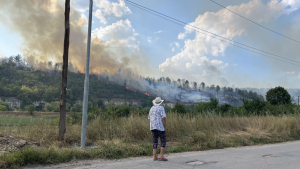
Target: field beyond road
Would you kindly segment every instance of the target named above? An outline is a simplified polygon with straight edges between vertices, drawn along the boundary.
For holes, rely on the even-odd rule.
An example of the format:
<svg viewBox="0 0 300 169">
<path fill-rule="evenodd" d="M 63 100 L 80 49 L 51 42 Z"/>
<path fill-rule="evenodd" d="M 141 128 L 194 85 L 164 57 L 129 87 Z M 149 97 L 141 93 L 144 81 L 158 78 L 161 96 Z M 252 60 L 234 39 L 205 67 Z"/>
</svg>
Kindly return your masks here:
<svg viewBox="0 0 300 169">
<path fill-rule="evenodd" d="M 0 165 L 5 167 L 22 166 L 29 164 L 52 164 L 69 162 L 73 160 L 94 159 L 100 158 L 105 159 L 117 159 L 129 157 L 147 156 L 148 157 L 152 155 L 152 136 L 149 127 L 149 122 L 146 115 L 141 115 L 137 113 L 133 113 L 127 117 L 113 117 L 100 115 L 89 120 L 87 128 L 87 142 L 91 149 L 83 150 L 79 149 L 81 132 L 81 126 L 80 121 L 75 123 L 77 116 L 71 115 L 67 117 L 67 129 L 64 142 L 57 141 L 58 131 L 58 119 L 53 119 L 48 123 L 43 121 L 46 117 L 36 117 L 37 122 L 28 123 L 23 125 L 0 125 L 0 136 L 12 136 L 17 139 L 22 139 L 28 141 L 39 142 L 41 146 L 36 148 L 27 147 L 21 150 L 10 152 L 0 156 Z M 182 115 L 175 113 L 167 113 L 167 125 L 166 130 L 168 143 L 167 144 L 166 153 L 170 153 L 216 149 L 222 149 L 228 147 L 235 147 L 282 142 L 296 140 L 300 140 L 300 115 L 268 116 L 230 117 L 223 117 L 216 115 L 203 115 L 199 114 L 195 115 L 188 114 Z"/>
</svg>

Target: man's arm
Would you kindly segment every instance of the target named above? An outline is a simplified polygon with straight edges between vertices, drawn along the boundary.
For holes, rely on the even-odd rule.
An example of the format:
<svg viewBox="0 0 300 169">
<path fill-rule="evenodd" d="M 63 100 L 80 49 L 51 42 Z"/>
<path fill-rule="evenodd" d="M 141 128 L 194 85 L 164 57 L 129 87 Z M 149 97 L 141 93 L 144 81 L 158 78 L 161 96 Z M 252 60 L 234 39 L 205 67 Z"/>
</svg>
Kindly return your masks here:
<svg viewBox="0 0 300 169">
<path fill-rule="evenodd" d="M 162 121 L 165 129 L 166 131 L 166 117 L 162 118 Z"/>
</svg>

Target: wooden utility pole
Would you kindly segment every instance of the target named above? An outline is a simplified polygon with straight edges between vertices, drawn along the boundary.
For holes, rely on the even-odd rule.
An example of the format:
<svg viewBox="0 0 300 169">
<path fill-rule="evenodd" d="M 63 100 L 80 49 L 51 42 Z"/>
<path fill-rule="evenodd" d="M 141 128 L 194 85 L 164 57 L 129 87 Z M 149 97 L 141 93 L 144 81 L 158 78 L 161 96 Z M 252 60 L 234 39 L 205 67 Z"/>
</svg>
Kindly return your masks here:
<svg viewBox="0 0 300 169">
<path fill-rule="evenodd" d="M 125 100 L 125 107 L 126 105 L 126 92 L 127 90 L 126 85 L 126 81 L 124 84 L 124 88 Z"/>
<path fill-rule="evenodd" d="M 70 9 L 70 0 L 66 0 L 65 3 L 65 31 L 64 40 L 63 59 L 62 78 L 61 96 L 60 99 L 60 113 L 59 132 L 59 140 L 62 141 L 64 140 L 64 135 L 66 131 L 66 123 L 65 125 L 66 117 L 66 101 L 67 83 L 68 63 L 69 45 L 70 25 L 69 19 Z"/>
<path fill-rule="evenodd" d="M 299 95 L 298 97 L 298 107 L 299 105 Z"/>
</svg>

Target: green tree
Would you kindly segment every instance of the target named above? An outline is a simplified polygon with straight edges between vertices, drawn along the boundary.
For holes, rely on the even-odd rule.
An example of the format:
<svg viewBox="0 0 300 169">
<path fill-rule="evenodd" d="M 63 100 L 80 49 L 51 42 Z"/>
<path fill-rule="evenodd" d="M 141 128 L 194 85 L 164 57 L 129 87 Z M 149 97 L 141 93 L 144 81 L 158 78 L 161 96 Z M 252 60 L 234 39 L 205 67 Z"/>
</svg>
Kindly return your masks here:
<svg viewBox="0 0 300 169">
<path fill-rule="evenodd" d="M 266 94 L 266 99 L 269 103 L 273 105 L 286 104 L 291 104 L 291 97 L 289 93 L 284 88 L 279 86 L 280 87 L 276 87 L 269 90 Z"/>
<path fill-rule="evenodd" d="M 226 114 L 224 113 L 228 112 L 229 109 L 233 107 L 229 104 L 226 103 L 222 105 L 219 107 L 219 109 L 222 114 Z"/>
<path fill-rule="evenodd" d="M 198 106 L 195 106 L 194 111 L 197 112 L 201 112 L 212 111 L 217 109 L 218 101 L 218 100 L 214 98 L 210 98 L 210 102 L 201 102 L 196 105 Z"/>
<path fill-rule="evenodd" d="M 0 105 L 5 107 L 5 110 L 0 110 L 3 111 L 8 111 L 9 109 L 9 103 L 7 102 L 3 102 L 5 101 L 0 100 Z M 2 107 L 2 109 L 3 109 L 3 108 Z"/>
<path fill-rule="evenodd" d="M 178 103 L 174 104 L 176 105 L 171 109 L 172 112 L 176 112 L 180 114 L 185 114 L 186 112 L 186 111 L 183 105 Z"/>
<path fill-rule="evenodd" d="M 0 111 L 6 111 L 7 110 L 6 107 L 7 106 L 1 105 L 0 106 Z"/>
<path fill-rule="evenodd" d="M 56 102 L 51 102 L 50 104 L 46 104 L 45 106 L 45 110 L 49 112 L 59 112 L 60 110 L 60 102 L 58 101 L 54 101 Z M 68 109 L 69 104 L 68 106 L 67 104 L 66 108 Z"/>
<path fill-rule="evenodd" d="M 25 110 L 28 111 L 29 114 L 32 115 L 33 115 L 33 113 L 36 109 L 36 107 L 35 106 L 31 104 L 31 105 L 26 106 Z"/>
<path fill-rule="evenodd" d="M 78 103 L 75 103 L 71 109 L 70 111 L 73 112 L 81 112 L 82 110 L 82 105 Z"/>
<path fill-rule="evenodd" d="M 267 103 L 263 100 L 257 97 L 258 98 L 252 98 L 251 100 L 249 99 L 242 98 L 239 100 L 243 101 L 243 106 L 246 110 L 249 113 L 247 114 L 252 113 L 256 113 L 258 115 L 264 115 L 261 113 L 265 110 L 266 104 Z"/>
<path fill-rule="evenodd" d="M 97 103 L 98 107 L 102 109 L 105 109 L 105 105 L 102 99 L 99 99 Z"/>
</svg>

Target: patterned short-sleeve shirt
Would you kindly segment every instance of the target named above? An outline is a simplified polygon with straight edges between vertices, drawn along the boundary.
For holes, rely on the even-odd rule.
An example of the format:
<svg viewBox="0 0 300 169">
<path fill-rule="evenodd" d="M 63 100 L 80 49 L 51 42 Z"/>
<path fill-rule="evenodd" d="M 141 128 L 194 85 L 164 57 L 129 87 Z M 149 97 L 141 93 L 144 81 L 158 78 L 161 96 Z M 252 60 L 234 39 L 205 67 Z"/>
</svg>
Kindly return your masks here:
<svg viewBox="0 0 300 169">
<path fill-rule="evenodd" d="M 152 108 L 150 110 L 149 114 L 148 119 L 150 119 L 150 130 L 152 130 L 156 129 L 161 131 L 165 131 L 164 124 L 163 126 L 162 118 L 166 117 L 166 114 L 163 106 L 152 106 Z"/>
</svg>

